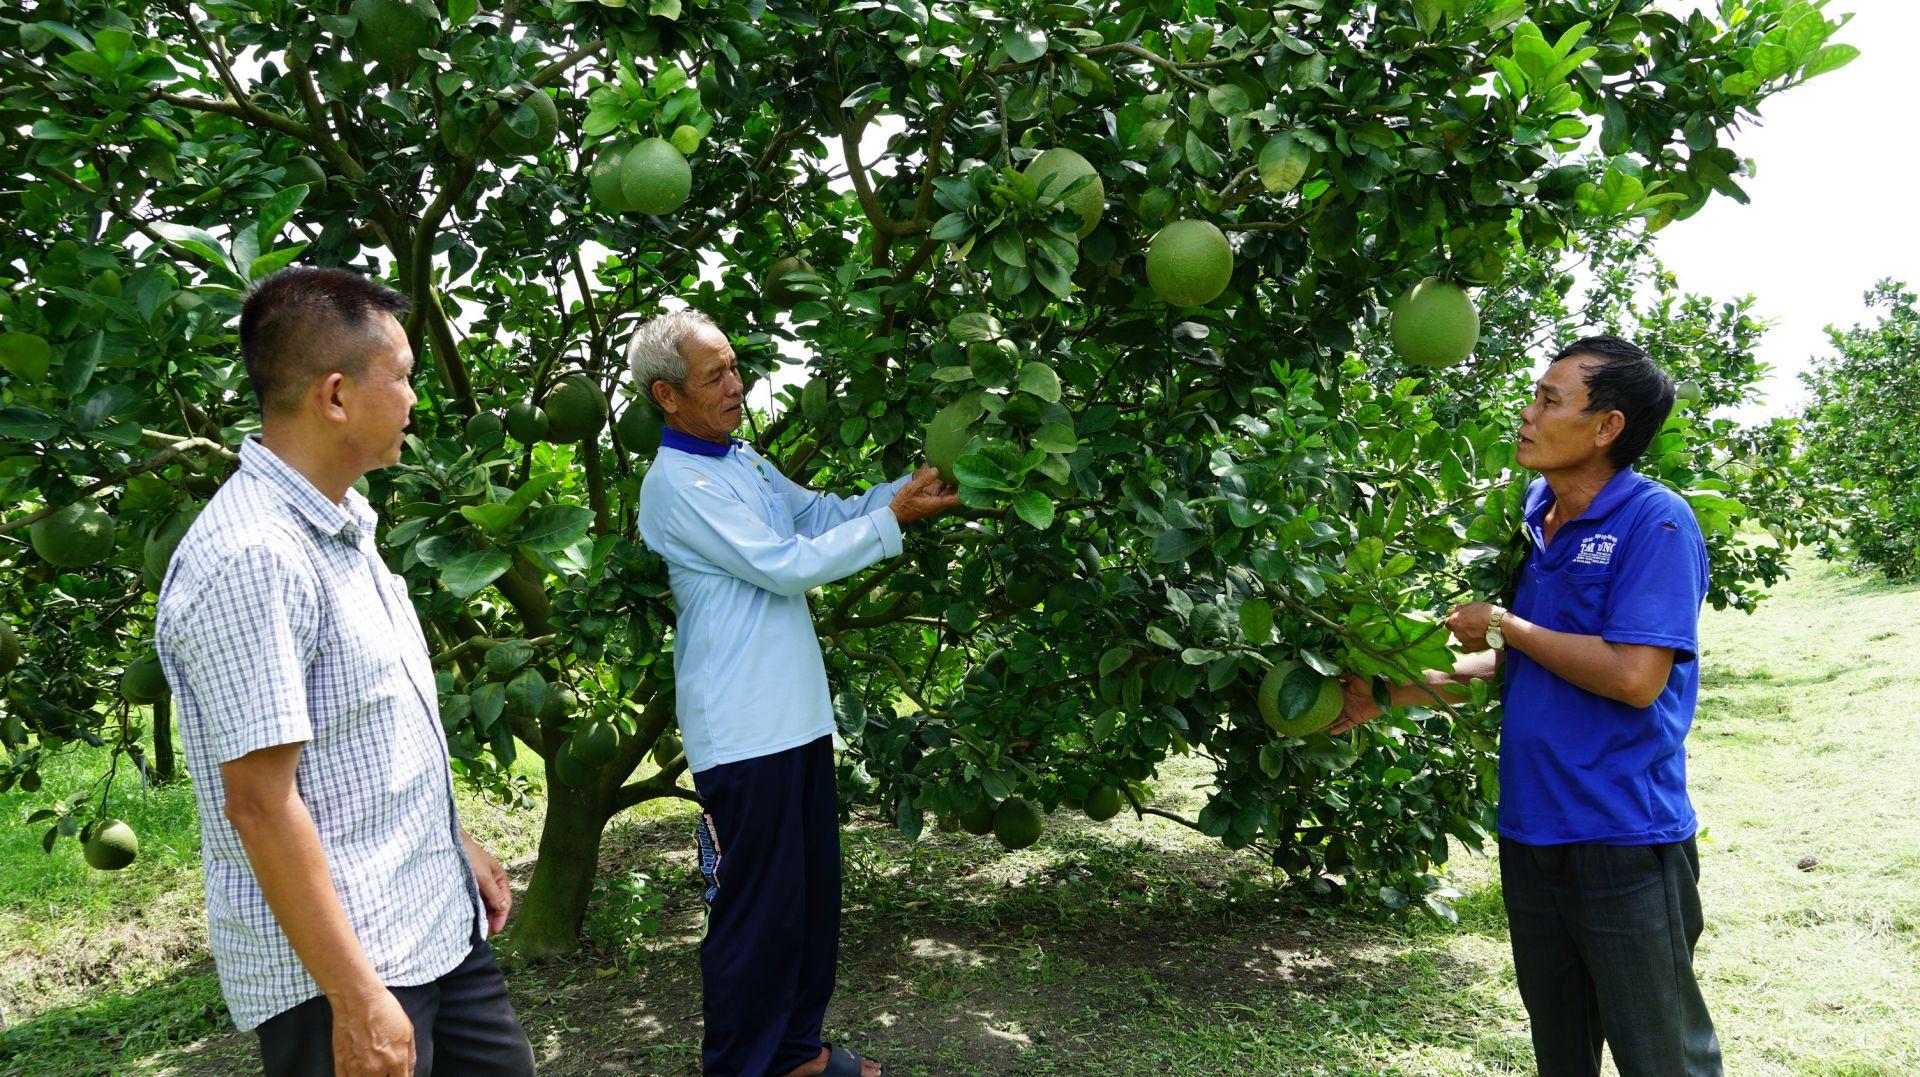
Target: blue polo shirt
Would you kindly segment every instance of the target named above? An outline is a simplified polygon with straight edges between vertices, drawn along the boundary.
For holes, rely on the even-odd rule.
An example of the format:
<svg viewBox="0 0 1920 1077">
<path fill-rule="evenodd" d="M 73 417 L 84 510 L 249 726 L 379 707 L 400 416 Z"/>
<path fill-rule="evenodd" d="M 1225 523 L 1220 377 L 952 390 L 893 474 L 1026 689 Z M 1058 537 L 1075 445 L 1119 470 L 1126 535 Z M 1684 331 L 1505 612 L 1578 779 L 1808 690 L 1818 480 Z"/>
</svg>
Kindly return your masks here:
<svg viewBox="0 0 1920 1077">
<path fill-rule="evenodd" d="M 1524 520 L 1532 545 L 1512 608 L 1521 618 L 1552 630 L 1601 637 L 1612 642 L 1672 647 L 1675 660 L 1665 688 L 1652 706 L 1641 708 L 1596 695 L 1569 683 L 1510 646 L 1504 668 L 1498 823 L 1500 836 L 1533 846 L 1575 843 L 1626 845 L 1677 842 L 1695 834 L 1696 818 L 1687 793 L 1684 740 L 1695 712 L 1698 687 L 1697 623 L 1709 581 L 1705 543 L 1688 503 L 1677 492 L 1628 468 L 1615 475 L 1579 519 L 1563 523 L 1549 547 L 1543 536 L 1543 520 L 1556 499 L 1545 479 L 1536 479 L 1528 491 Z"/>
</svg>

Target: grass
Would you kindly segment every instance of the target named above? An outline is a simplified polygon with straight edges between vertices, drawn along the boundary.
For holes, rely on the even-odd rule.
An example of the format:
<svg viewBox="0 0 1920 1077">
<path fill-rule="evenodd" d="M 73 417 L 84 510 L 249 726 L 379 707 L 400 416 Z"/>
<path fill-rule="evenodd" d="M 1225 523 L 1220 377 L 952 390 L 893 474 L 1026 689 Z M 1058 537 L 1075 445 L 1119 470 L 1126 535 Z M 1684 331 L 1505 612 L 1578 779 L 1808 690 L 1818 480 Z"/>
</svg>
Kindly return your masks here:
<svg viewBox="0 0 1920 1077">
<path fill-rule="evenodd" d="M 1079 826 L 1060 814 L 1038 846 L 1005 855 L 991 841 L 932 833 L 915 844 L 871 824 L 849 829 L 842 988 L 829 1015 L 829 1031 L 890 1061 L 889 1073 L 1530 1074 L 1525 1015 L 1514 992 L 1494 863 L 1457 860 L 1461 923 L 1381 922 L 1275 890 L 1257 865 L 1158 819 Z M 1863 1076 L 1920 1073 L 1920 893 L 1920 805 L 1909 763 L 1920 751 L 1920 589 L 1849 577 L 1809 559 L 1756 615 L 1707 614 L 1701 712 L 1691 743 L 1692 788 L 1699 811 L 1707 924 L 1698 963 L 1733 1074 Z M 43 857 L 38 829 L 0 828 L 0 998 L 14 1026 L 0 1038 L 0 1073 L 224 1073 L 251 1066 L 251 1039 L 231 1032 L 204 951 L 191 795 L 177 787 L 117 803 L 143 836 L 141 861 L 116 877 L 87 872 L 71 842 Z M 603 876 L 643 871 L 663 897 L 658 934 L 622 938 L 617 904 L 594 916 L 597 936 L 577 960 L 513 972 L 514 997 L 547 1073 L 690 1073 L 697 1059 L 699 902 L 683 803 L 618 820 L 604 845 Z M 499 849 L 524 884 L 538 819 L 467 800 L 468 826 Z M 49 793 L 97 778 L 79 758 L 59 762 L 40 797 L 0 794 L 0 821 L 20 819 Z M 1196 807 L 1207 773 L 1190 762 L 1163 776 L 1162 803 Z"/>
</svg>

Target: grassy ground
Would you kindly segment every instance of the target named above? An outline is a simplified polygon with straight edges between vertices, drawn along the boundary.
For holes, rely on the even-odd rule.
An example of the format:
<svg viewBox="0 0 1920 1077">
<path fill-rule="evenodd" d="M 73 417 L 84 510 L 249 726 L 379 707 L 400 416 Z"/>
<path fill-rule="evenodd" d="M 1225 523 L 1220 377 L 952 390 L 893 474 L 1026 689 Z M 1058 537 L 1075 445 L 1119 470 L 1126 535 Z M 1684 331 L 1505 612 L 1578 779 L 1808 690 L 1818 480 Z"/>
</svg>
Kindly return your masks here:
<svg viewBox="0 0 1920 1077">
<path fill-rule="evenodd" d="M 1524 1017 L 1513 989 L 1494 865 L 1482 859 L 1459 862 L 1461 925 L 1383 924 L 1275 893 L 1257 866 L 1159 820 L 1073 827 L 1059 815 L 1039 846 L 1008 856 L 989 841 L 933 834 L 911 845 L 879 827 L 849 833 L 846 959 L 828 1030 L 890 1061 L 890 1073 L 1490 1074 L 1531 1072 Z M 1920 802 L 1909 761 L 1920 753 L 1920 590 L 1849 578 L 1806 560 L 1759 615 L 1708 614 L 1701 715 L 1691 743 L 1708 923 L 1698 960 L 1733 1075 L 1892 1075 L 1920 1073 L 1920 893 Z M 251 1039 L 231 1033 L 205 955 L 190 794 L 170 788 L 118 807 L 143 833 L 141 861 L 116 877 L 86 871 L 71 844 L 44 858 L 35 831 L 0 826 L 0 999 L 13 1026 L 0 1039 L 0 1073 L 226 1073 L 251 1066 Z M 684 806 L 621 820 L 609 833 L 604 876 L 648 875 L 596 909 L 593 945 L 575 962 L 515 972 L 513 994 L 547 1073 L 692 1073 L 698 1044 L 697 892 Z M 527 873 L 535 820 L 470 802 L 468 824 Z M 646 891 L 662 894 L 659 935 L 626 938 L 621 917 Z M 1196 807 L 1206 774 L 1196 767 L 1166 776 L 1163 802 Z M 71 768 L 50 778 L 48 790 L 77 787 L 93 775 Z M 24 817 L 26 798 L 0 795 L 0 823 Z"/>
</svg>

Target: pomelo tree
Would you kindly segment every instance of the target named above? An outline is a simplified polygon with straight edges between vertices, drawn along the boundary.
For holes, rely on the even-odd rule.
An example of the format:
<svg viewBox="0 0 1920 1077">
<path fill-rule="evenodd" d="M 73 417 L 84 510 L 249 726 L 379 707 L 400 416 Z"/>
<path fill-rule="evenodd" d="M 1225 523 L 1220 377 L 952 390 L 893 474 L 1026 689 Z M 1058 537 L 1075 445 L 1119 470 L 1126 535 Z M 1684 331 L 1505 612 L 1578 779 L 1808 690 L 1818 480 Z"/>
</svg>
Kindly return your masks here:
<svg viewBox="0 0 1920 1077">
<path fill-rule="evenodd" d="M 1877 282 L 1864 296 L 1875 320 L 1847 328 L 1827 327 L 1831 353 L 1818 358 L 1812 371 L 1803 375 L 1810 397 L 1806 410 L 1806 462 L 1820 488 L 1832 501 L 1835 533 L 1828 537 L 1829 552 L 1898 579 L 1920 574 L 1920 423 L 1908 403 L 1920 386 L 1920 297 L 1905 283 L 1889 279 Z"/>
<path fill-rule="evenodd" d="M 634 535 L 635 502 L 659 419 L 630 405 L 620 350 L 634 321 L 685 300 L 728 327 L 757 378 L 797 351 L 806 375 L 743 432 L 792 476 L 821 488 L 869 483 L 918 462 L 934 414 L 967 510 L 914 538 L 906 555 L 822 593 L 817 608 L 844 738 L 843 787 L 915 836 L 929 819 L 999 828 L 1013 845 L 1061 803 L 1150 811 L 1141 786 L 1171 753 L 1202 752 L 1218 766 L 1218 790 L 1192 826 L 1323 886 L 1356 882 L 1391 907 L 1433 902 L 1449 837 L 1478 844 L 1493 791 L 1489 711 L 1412 712 L 1343 739 L 1275 734 L 1257 700 L 1268 669 L 1292 661 L 1272 704 L 1297 720 L 1339 669 L 1381 676 L 1447 659 L 1433 613 L 1455 596 L 1497 588 L 1519 501 L 1508 442 L 1515 370 L 1552 342 L 1519 318 L 1578 237 L 1671 224 L 1737 187 L 1746 166 L 1723 142 L 1769 95 L 1850 60 L 1821 4 L 1758 0 L 1719 18 L 1633 2 L 1521 4 L 1491 0 L 1037 3 L 546 2 L 484 9 L 474 0 L 357 0 L 352 5 L 55 0 L 2 20 L 6 331 L 0 346 L 0 555 L 8 564 L 0 608 L 25 652 L 6 682 L 7 783 L 31 779 L 41 754 L 78 742 L 130 753 L 167 740 L 160 718 L 115 685 L 150 648 L 153 593 L 171 538 L 228 471 L 254 418 L 233 336 L 247 283 L 294 261 L 378 271 L 409 295 L 423 402 L 403 465 L 368 477 L 391 566 L 406 576 L 433 649 L 456 768 L 508 797 L 530 792 L 508 767 L 522 751 L 541 757 L 547 820 L 512 942 L 530 956 L 574 945 L 607 819 L 648 799 L 687 796 L 672 738 L 671 606 L 662 565 Z M 1429 276 L 1484 290 L 1476 358 L 1438 373 L 1374 346 L 1391 301 Z"/>
</svg>

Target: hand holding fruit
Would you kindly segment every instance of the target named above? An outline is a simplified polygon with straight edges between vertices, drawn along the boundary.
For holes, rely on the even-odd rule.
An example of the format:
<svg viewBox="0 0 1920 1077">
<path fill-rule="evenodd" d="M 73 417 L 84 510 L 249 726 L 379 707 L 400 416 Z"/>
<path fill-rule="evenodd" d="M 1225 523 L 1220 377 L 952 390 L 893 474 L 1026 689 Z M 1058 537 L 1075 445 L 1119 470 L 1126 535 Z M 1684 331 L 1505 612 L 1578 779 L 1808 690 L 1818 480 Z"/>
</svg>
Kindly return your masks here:
<svg viewBox="0 0 1920 1077">
<path fill-rule="evenodd" d="M 958 505 L 957 490 L 942 481 L 936 469 L 930 466 L 922 466 L 907 483 L 896 492 L 890 506 L 897 520 L 903 527 L 919 520 L 940 514 Z"/>
<path fill-rule="evenodd" d="M 1341 677 L 1343 692 L 1341 715 L 1325 730 L 1330 736 L 1344 733 L 1381 715 L 1384 711 L 1374 699 L 1370 683 L 1366 678 L 1350 673 L 1343 673 Z"/>
</svg>

